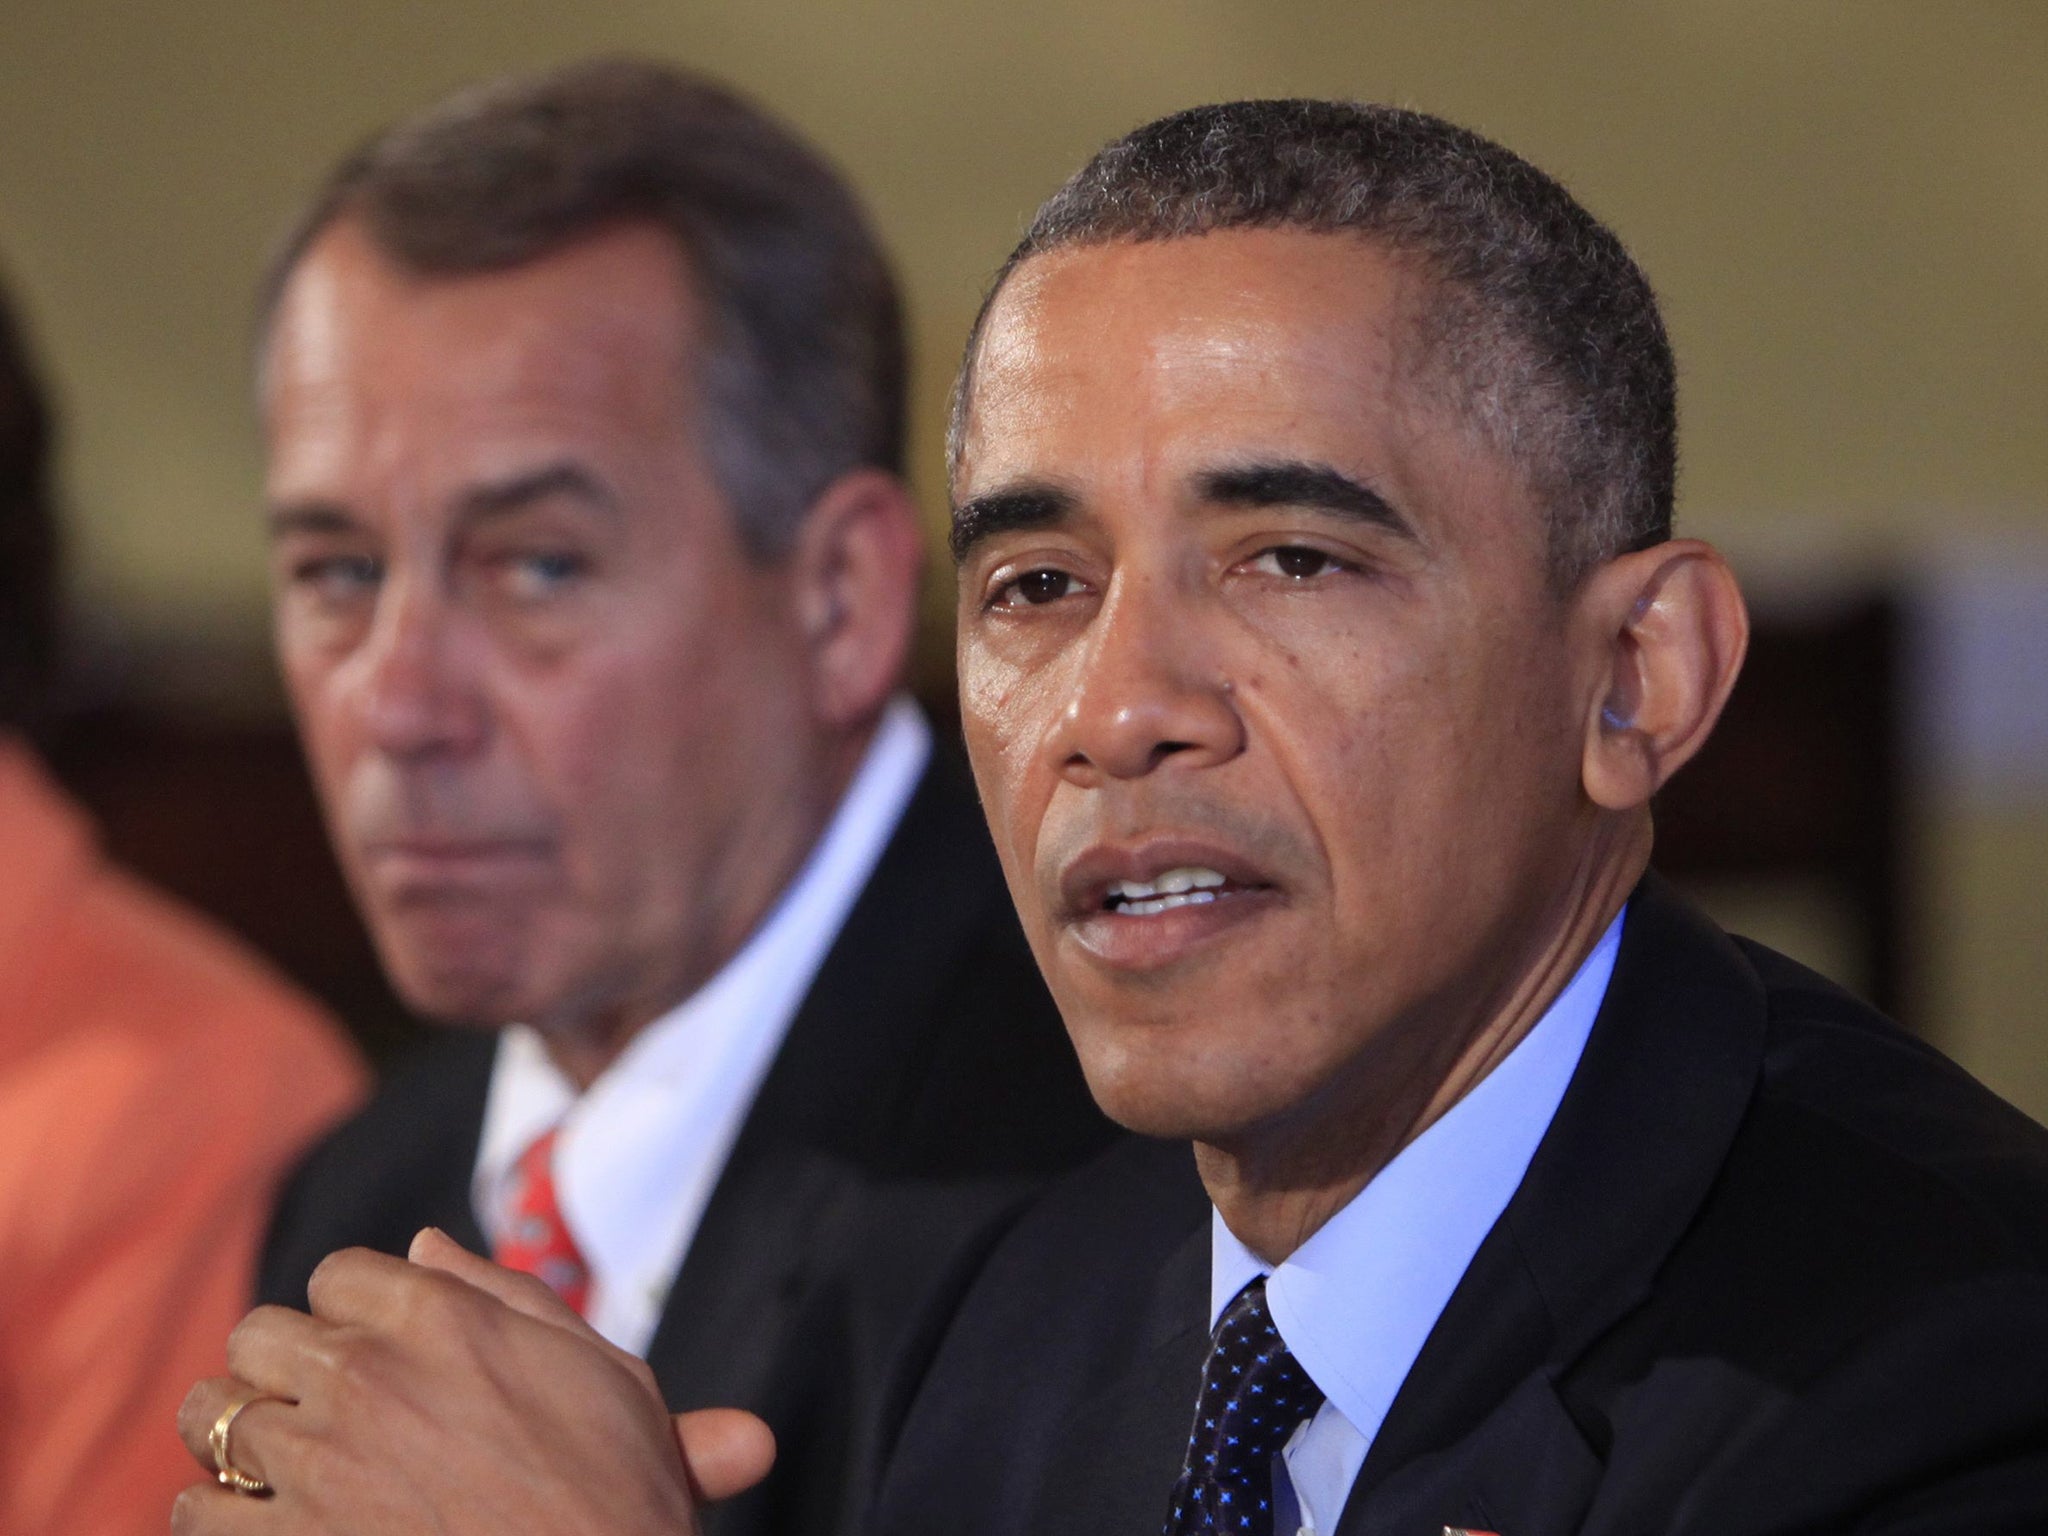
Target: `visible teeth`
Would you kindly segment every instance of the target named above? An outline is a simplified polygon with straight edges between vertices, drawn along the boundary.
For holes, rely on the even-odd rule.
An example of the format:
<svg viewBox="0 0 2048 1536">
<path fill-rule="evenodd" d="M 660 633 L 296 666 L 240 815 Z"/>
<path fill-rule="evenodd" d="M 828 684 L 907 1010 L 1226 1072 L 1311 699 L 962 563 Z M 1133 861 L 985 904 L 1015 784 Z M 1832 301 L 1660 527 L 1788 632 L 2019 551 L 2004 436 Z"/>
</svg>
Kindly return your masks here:
<svg viewBox="0 0 2048 1536">
<path fill-rule="evenodd" d="M 1211 903 L 1219 899 L 1213 890 L 1202 889 L 1163 895 L 1155 898 L 1127 901 L 1118 910 L 1125 915 L 1152 915 L 1184 906 Z"/>
<path fill-rule="evenodd" d="M 1121 910 L 1132 912 L 1164 911 L 1174 906 L 1215 899 L 1213 892 L 1227 883 L 1224 874 L 1206 867 L 1186 866 L 1165 871 L 1151 881 L 1118 881 L 1111 884 L 1107 893 L 1111 903 L 1121 903 Z"/>
</svg>

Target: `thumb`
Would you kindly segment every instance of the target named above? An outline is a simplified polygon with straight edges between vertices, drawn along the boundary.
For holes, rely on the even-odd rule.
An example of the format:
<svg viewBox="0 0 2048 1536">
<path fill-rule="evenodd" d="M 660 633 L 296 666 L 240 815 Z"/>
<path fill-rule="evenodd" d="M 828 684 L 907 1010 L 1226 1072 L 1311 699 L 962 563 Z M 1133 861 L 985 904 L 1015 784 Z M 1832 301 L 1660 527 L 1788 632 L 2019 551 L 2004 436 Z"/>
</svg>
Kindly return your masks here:
<svg viewBox="0 0 2048 1536">
<path fill-rule="evenodd" d="M 775 1437 L 767 1424 L 753 1414 L 730 1408 L 711 1408 L 673 1416 L 673 1432 L 698 1498 L 707 1503 L 728 1499 L 752 1487 L 768 1474 L 776 1455 Z"/>
</svg>

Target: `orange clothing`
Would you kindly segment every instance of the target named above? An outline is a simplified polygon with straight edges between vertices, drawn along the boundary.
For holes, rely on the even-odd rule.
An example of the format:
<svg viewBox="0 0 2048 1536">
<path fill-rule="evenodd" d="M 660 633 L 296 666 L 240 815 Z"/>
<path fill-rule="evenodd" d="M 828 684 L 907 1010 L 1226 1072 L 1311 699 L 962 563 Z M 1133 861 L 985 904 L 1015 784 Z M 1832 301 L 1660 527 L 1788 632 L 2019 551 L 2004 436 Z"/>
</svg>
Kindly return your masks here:
<svg viewBox="0 0 2048 1536">
<path fill-rule="evenodd" d="M 356 1101 L 362 1069 L 316 1009 L 232 940 L 104 862 L 88 824 L 21 745 L 0 736 L 0 1531 L 7 1535 L 163 1533 L 172 1496 L 199 1475 L 174 1432 L 175 1411 L 193 1380 L 223 1372 L 225 1335 L 247 1308 L 255 1254 L 278 1178 L 309 1139 Z"/>
</svg>

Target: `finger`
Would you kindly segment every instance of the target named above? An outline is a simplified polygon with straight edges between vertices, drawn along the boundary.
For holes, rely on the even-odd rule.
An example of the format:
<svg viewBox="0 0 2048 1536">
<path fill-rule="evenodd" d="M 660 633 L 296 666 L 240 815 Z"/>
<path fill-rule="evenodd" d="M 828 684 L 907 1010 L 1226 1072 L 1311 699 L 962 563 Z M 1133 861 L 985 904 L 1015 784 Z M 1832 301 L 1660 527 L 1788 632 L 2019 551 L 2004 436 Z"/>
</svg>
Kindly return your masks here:
<svg viewBox="0 0 2048 1536">
<path fill-rule="evenodd" d="M 770 1426 L 754 1415 L 737 1409 L 713 1408 L 676 1415 L 671 1424 L 697 1497 L 703 1502 L 715 1502 L 735 1496 L 760 1482 L 772 1467 L 777 1449 Z"/>
<path fill-rule="evenodd" d="M 527 1316 L 595 1338 L 600 1337 L 558 1294 L 537 1277 L 508 1269 L 463 1247 L 438 1228 L 428 1227 L 416 1234 L 407 1254 L 412 1264 L 456 1277 Z"/>
<path fill-rule="evenodd" d="M 538 1277 L 508 1269 L 467 1249 L 439 1229 L 429 1227 L 416 1234 L 407 1256 L 413 1264 L 459 1279 L 524 1315 L 568 1332 L 604 1351 L 643 1383 L 666 1413 L 667 1408 L 642 1359 L 615 1345 L 599 1333 Z"/>
<path fill-rule="evenodd" d="M 215 1471 L 209 1441 L 211 1428 L 233 1393 L 247 1386 L 234 1377 L 216 1377 L 199 1381 L 189 1390 L 178 1411 L 177 1430 L 189 1453 L 208 1472 Z"/>
<path fill-rule="evenodd" d="M 170 1529 L 174 1536 L 251 1536 L 275 1530 L 276 1513 L 272 1501 L 239 1494 L 212 1482 L 194 1484 L 179 1494 L 171 1508 Z"/>
<path fill-rule="evenodd" d="M 419 1279 L 417 1269 L 404 1260 L 364 1248 L 348 1248 L 331 1253 L 317 1265 L 308 1281 L 309 1311 L 317 1318 L 341 1324 L 368 1324 L 382 1319 L 402 1294 Z"/>
<path fill-rule="evenodd" d="M 328 1340 L 334 1332 L 334 1326 L 287 1307 L 267 1306 L 254 1309 L 231 1331 L 226 1345 L 229 1373 L 259 1390 L 297 1401 L 301 1398 L 309 1367 L 319 1367 L 326 1362 Z"/>
<path fill-rule="evenodd" d="M 248 1391 L 251 1385 L 235 1377 L 217 1377 L 200 1381 L 189 1391 L 177 1414 L 178 1434 L 196 1463 L 209 1475 L 217 1470 L 211 1444 L 212 1427 L 236 1397 Z M 259 1398 L 246 1404 L 234 1417 L 229 1434 L 230 1461 L 239 1471 L 266 1481 L 261 1444 L 266 1427 L 274 1428 L 283 1414 L 291 1411 L 293 1405 L 269 1398 Z"/>
</svg>

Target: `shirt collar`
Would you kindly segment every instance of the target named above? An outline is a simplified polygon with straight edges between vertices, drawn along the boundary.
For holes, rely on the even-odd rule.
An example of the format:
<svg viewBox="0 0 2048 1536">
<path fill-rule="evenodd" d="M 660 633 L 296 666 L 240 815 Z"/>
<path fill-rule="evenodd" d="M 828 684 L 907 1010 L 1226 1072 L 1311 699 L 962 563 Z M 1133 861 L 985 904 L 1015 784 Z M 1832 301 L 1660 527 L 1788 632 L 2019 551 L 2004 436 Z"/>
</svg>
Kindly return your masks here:
<svg viewBox="0 0 2048 1536">
<path fill-rule="evenodd" d="M 1625 907 L 1536 1025 L 1493 1070 L 1382 1169 L 1370 1183 L 1269 1275 L 1266 1294 L 1272 1315 L 1291 1351 L 1334 1406 L 1368 1442 L 1376 1434 L 1410 1368 L 1484 1238 L 1512 1197 L 1562 1100 L 1612 975 L 1625 915 Z M 1241 1244 L 1212 1209 L 1211 1315 L 1212 1325 L 1239 1290 L 1270 1268 Z"/>
</svg>

